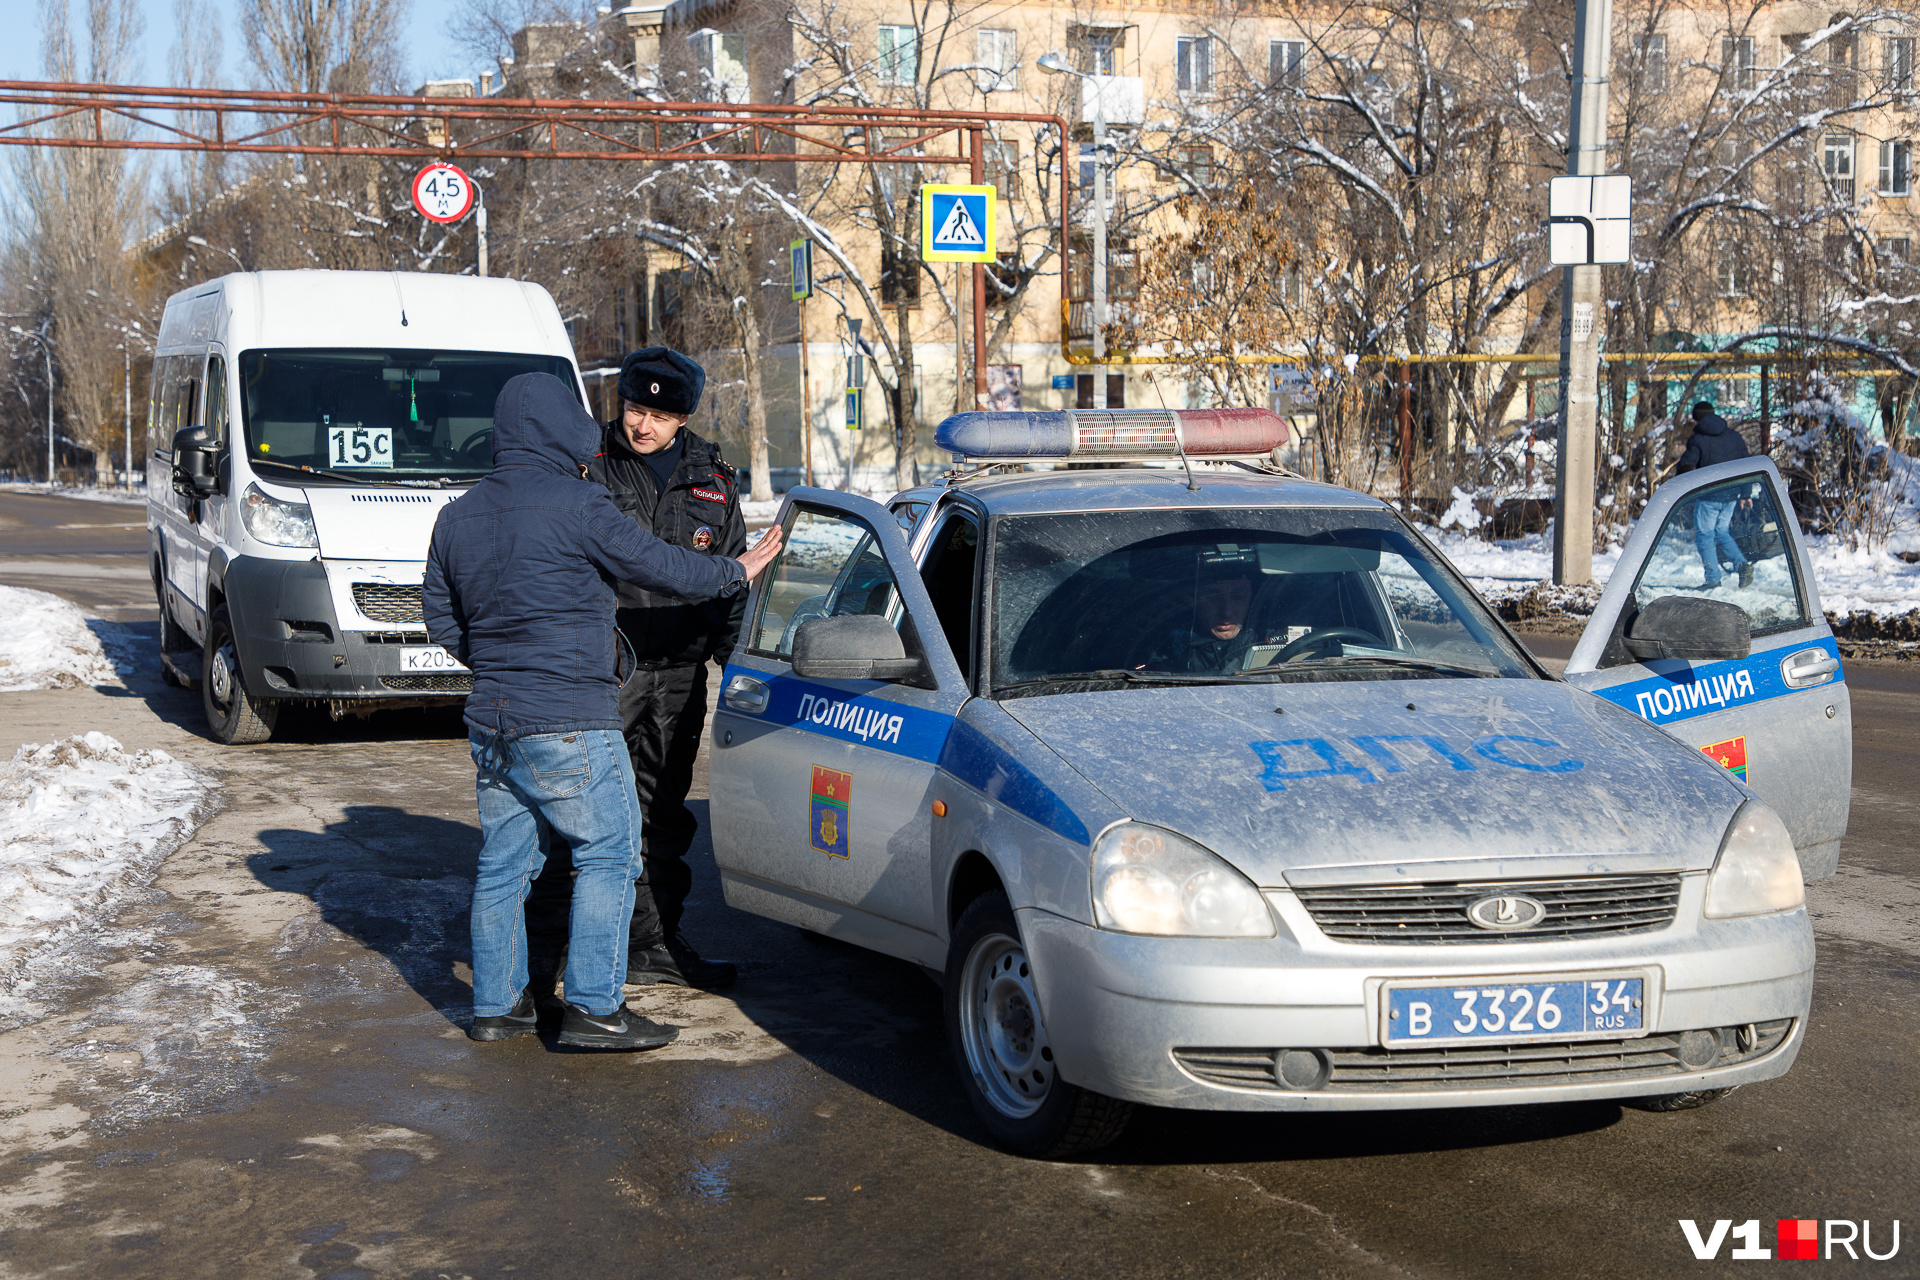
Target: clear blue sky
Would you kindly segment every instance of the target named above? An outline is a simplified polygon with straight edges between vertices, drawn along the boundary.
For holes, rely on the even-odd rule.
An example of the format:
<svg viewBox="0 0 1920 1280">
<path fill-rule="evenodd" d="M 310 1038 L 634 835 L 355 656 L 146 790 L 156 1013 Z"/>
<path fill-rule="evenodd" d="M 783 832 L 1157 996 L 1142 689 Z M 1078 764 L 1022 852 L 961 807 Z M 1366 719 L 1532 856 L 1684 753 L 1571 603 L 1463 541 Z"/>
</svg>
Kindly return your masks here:
<svg viewBox="0 0 1920 1280">
<path fill-rule="evenodd" d="M 410 11 L 404 44 L 407 51 L 409 89 L 428 79 L 473 77 L 481 68 L 452 46 L 444 28 L 462 0 L 409 0 Z M 39 5 L 33 0 L 0 0 L 0 29 L 31 34 L 30 38 L 0 41 L 0 80 L 33 80 L 42 77 Z M 156 84 L 166 81 L 169 51 L 176 40 L 172 0 L 158 0 L 147 8 L 146 61 L 138 82 Z M 217 0 L 231 20 L 223 35 L 224 87 L 244 88 L 257 87 L 246 71 L 243 42 L 231 19 L 236 7 L 233 0 Z"/>
</svg>

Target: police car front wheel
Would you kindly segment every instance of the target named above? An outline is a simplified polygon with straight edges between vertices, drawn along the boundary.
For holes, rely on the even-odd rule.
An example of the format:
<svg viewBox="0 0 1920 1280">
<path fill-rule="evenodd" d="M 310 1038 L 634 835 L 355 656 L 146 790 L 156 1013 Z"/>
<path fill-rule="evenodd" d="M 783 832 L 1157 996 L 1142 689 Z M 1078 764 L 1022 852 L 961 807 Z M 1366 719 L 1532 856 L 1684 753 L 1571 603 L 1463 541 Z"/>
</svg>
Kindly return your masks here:
<svg viewBox="0 0 1920 1280">
<path fill-rule="evenodd" d="M 1020 939 L 1013 911 L 1004 893 L 995 890 L 970 902 L 955 926 L 946 968 L 945 1003 L 950 1043 L 968 1100 L 997 1142 L 1015 1151 L 1044 1158 L 1059 1158 L 1096 1149 L 1117 1139 L 1131 1114 L 1131 1104 L 1090 1092 L 1059 1079 L 1038 1001 L 1031 962 Z"/>
</svg>

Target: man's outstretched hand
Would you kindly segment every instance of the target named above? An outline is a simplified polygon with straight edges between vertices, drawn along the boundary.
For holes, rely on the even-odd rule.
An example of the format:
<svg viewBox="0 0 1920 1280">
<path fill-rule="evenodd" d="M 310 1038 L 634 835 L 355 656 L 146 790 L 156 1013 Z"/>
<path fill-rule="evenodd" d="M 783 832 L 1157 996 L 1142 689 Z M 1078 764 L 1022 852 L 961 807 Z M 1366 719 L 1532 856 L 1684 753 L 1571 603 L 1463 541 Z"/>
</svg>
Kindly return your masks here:
<svg viewBox="0 0 1920 1280">
<path fill-rule="evenodd" d="M 738 558 L 746 573 L 747 578 L 750 584 L 763 573 L 782 549 L 783 535 L 780 527 L 776 525 L 767 529 L 756 544 Z"/>
</svg>

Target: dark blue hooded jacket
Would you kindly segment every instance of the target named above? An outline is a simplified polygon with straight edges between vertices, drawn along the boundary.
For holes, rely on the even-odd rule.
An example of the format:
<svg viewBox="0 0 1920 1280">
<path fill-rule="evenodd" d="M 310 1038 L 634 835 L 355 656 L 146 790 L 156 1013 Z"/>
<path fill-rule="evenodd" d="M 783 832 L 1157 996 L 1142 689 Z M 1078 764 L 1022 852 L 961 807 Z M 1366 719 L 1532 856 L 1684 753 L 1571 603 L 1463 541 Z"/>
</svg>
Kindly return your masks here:
<svg viewBox="0 0 1920 1280">
<path fill-rule="evenodd" d="M 1744 440 L 1719 414 L 1708 414 L 1697 420 L 1692 434 L 1681 457 L 1676 465 L 1676 474 L 1750 456 Z"/>
<path fill-rule="evenodd" d="M 618 510 L 605 487 L 581 477 L 579 468 L 601 448 L 601 430 L 566 385 L 550 374 L 522 374 L 505 383 L 495 405 L 493 471 L 439 513 L 432 536 L 423 588 L 424 614 L 430 636 L 475 672 L 464 718 L 479 730 L 514 735 L 619 728 L 615 582 L 622 581 L 690 600 L 708 599 L 744 588 L 743 566 L 735 559 L 698 554 L 660 541 Z"/>
</svg>

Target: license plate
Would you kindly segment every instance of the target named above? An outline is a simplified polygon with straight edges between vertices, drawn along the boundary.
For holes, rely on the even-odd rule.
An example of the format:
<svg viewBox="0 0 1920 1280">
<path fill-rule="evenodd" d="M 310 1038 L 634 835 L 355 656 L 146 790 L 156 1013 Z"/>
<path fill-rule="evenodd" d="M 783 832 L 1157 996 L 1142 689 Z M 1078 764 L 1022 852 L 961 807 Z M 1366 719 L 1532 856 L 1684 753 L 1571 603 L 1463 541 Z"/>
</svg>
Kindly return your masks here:
<svg viewBox="0 0 1920 1280">
<path fill-rule="evenodd" d="M 463 672 L 468 669 L 443 648 L 437 646 L 402 647 L 400 651 L 400 663 L 402 672 L 410 673 L 451 672 Z"/>
<path fill-rule="evenodd" d="M 1482 979 L 1438 985 L 1387 985 L 1382 1042 L 1387 1048 L 1447 1043 L 1500 1042 L 1588 1037 L 1630 1037 L 1645 1034 L 1645 976 L 1593 975 L 1545 981 Z"/>
</svg>

